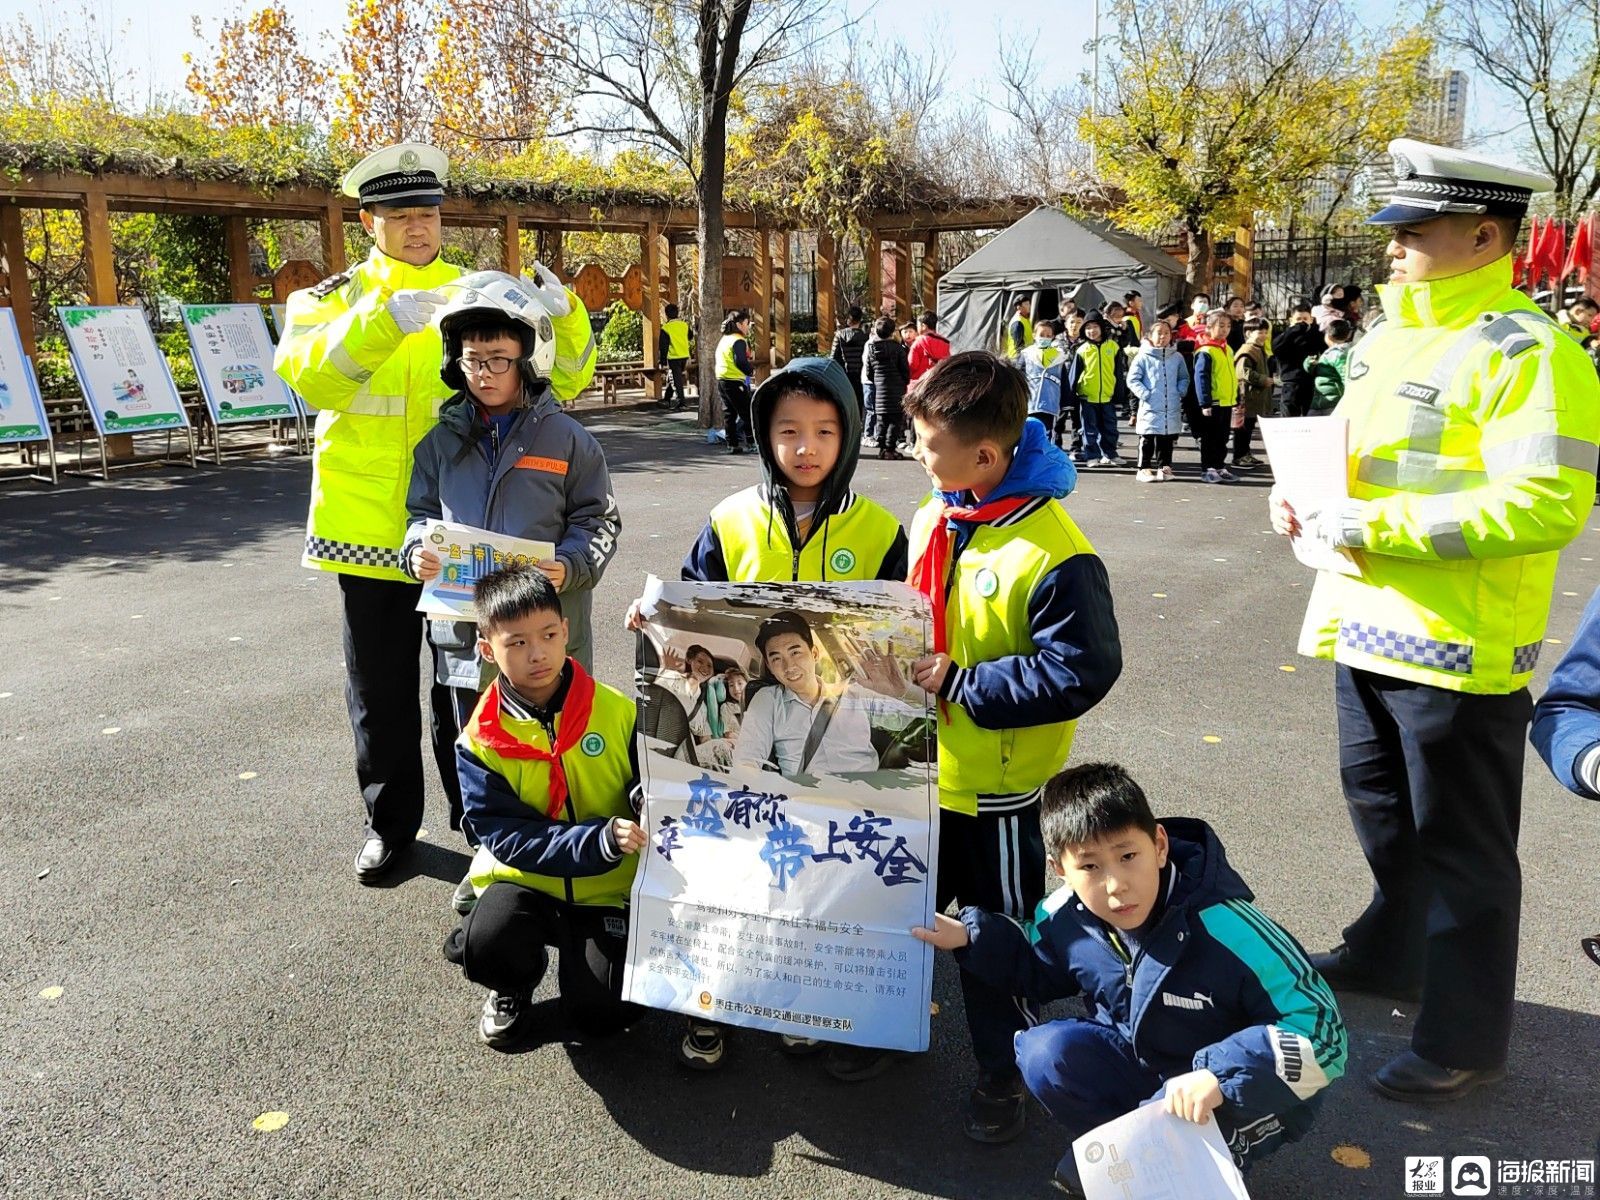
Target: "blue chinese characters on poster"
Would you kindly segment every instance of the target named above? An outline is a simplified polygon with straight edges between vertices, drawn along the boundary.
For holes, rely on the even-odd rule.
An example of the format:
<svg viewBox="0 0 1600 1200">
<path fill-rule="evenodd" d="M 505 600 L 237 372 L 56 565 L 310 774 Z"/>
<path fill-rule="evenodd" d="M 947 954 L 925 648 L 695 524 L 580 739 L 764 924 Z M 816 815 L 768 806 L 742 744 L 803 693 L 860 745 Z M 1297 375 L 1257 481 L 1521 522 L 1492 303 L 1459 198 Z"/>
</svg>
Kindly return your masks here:
<svg viewBox="0 0 1600 1200">
<path fill-rule="evenodd" d="M 646 625 L 639 638 L 639 765 L 646 798 L 641 818 L 651 834 L 634 886 L 625 995 L 629 1000 L 720 1022 L 853 1044 L 921 1051 L 928 1045 L 933 952 L 908 933 L 933 918 L 938 831 L 934 716 L 909 667 L 929 650 L 927 600 L 905 585 L 888 583 L 750 585 L 651 581 L 642 602 Z"/>
</svg>

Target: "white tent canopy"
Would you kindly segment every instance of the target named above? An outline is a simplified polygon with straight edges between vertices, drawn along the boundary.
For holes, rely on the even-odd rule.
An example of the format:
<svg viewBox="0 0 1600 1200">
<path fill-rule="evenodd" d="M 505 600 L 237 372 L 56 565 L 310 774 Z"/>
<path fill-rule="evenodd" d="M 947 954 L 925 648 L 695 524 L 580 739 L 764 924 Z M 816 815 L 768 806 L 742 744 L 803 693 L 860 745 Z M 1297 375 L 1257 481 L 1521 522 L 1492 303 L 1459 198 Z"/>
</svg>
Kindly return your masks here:
<svg viewBox="0 0 1600 1200">
<path fill-rule="evenodd" d="M 1180 262 L 1153 245 L 1094 219 L 1071 216 L 1057 208 L 1040 206 L 942 276 L 937 290 L 941 332 L 949 338 L 955 351 L 996 348 L 1004 325 L 1019 298 L 1034 300 L 1036 316 L 1055 316 L 1060 299 L 1078 297 L 1081 310 L 1097 306 L 1103 300 L 1137 290 L 1144 296 L 1147 313 L 1182 295 L 1184 268 Z"/>
</svg>

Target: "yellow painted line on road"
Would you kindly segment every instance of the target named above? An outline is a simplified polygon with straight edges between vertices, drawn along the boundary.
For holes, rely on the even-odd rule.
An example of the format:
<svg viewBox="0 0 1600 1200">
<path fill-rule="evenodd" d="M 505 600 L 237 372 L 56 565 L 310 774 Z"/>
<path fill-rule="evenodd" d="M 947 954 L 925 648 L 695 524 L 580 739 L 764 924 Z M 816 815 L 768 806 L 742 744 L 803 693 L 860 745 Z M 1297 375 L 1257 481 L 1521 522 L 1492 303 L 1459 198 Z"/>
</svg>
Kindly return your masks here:
<svg viewBox="0 0 1600 1200">
<path fill-rule="evenodd" d="M 252 1127 L 256 1130 L 262 1132 L 274 1132 L 283 1128 L 287 1125 L 289 1118 L 287 1113 L 280 1111 L 269 1111 L 261 1114 L 252 1121 Z"/>
<path fill-rule="evenodd" d="M 64 987 L 57 985 L 43 988 L 38 994 L 38 998 L 48 1001 L 54 1001 L 60 998 L 64 993 Z"/>
</svg>

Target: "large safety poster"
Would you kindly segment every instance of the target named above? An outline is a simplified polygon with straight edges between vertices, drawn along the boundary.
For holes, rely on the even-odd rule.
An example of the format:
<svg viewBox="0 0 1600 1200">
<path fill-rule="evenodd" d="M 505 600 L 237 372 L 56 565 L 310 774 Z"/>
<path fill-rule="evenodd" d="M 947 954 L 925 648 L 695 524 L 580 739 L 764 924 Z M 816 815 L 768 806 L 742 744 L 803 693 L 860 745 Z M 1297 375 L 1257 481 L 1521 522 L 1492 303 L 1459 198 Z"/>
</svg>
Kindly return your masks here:
<svg viewBox="0 0 1600 1200">
<path fill-rule="evenodd" d="M 0 306 L 0 443 L 38 442 L 48 438 L 48 427 L 35 376 L 23 348 L 12 309 Z"/>
<path fill-rule="evenodd" d="M 295 410 L 289 389 L 272 370 L 274 348 L 259 304 L 229 304 L 225 305 L 183 305 L 182 312 L 202 390 L 213 418 L 218 425 L 295 417 Z"/>
<path fill-rule="evenodd" d="M 106 435 L 182 428 L 188 425 L 182 402 L 142 310 L 135 307 L 69 306 L 58 308 L 79 381 L 99 433 Z"/>
<path fill-rule="evenodd" d="M 649 833 L 633 889 L 625 996 L 633 1001 L 721 1022 L 854 1044 L 920 1051 L 928 1046 L 933 951 L 908 932 L 933 920 L 938 828 L 934 726 L 926 695 L 910 683 L 910 664 L 927 653 L 929 618 L 926 598 L 899 583 L 752 585 L 664 582 L 651 578 L 642 604 L 647 623 L 640 640 L 638 758 L 646 798 L 641 818 Z"/>
</svg>

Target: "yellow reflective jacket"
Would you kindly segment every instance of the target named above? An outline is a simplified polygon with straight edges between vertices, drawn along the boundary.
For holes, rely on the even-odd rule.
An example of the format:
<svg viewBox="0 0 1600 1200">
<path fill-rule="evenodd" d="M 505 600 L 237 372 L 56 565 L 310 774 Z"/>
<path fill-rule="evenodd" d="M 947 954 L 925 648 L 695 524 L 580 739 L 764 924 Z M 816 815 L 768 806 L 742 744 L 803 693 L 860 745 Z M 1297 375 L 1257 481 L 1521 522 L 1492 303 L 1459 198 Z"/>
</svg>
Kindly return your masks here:
<svg viewBox="0 0 1600 1200">
<path fill-rule="evenodd" d="M 865 497 L 848 492 L 838 507 L 796 550 L 792 545 L 786 522 L 769 501 L 762 486 L 745 489 L 716 504 L 710 515 L 710 524 L 721 547 L 728 580 L 739 582 L 842 581 L 903 577 L 903 570 L 885 576 L 882 571 L 892 552 L 904 544 L 899 520 L 877 503 Z M 903 564 L 903 551 L 895 557 Z"/>
<path fill-rule="evenodd" d="M 669 360 L 687 359 L 690 354 L 690 333 L 688 323 L 680 318 L 663 321 L 661 328 L 668 338 L 668 349 L 667 356 Z"/>
<path fill-rule="evenodd" d="M 613 687 L 596 681 L 593 703 L 582 739 L 560 757 L 569 792 L 562 808 L 549 817 L 564 827 L 634 815 L 630 794 L 635 775 L 630 754 L 635 728 L 636 702 Z M 509 742 L 518 742 L 548 754 L 552 745 L 551 733 L 536 719 L 518 719 L 501 706 L 490 712 L 489 705 L 497 690 L 485 692 L 457 743 L 466 755 L 458 755 L 467 810 L 473 812 L 476 795 L 497 793 L 509 805 L 506 789 L 531 809 L 530 819 L 545 818 L 550 800 L 550 765 L 546 762 L 499 751 L 487 740 L 486 730 Z M 638 861 L 637 854 L 622 854 L 608 867 L 605 855 L 597 860 L 602 869 L 592 874 L 543 874 L 502 863 L 486 844 L 478 847 L 468 872 L 479 895 L 495 882 L 511 882 L 574 904 L 626 907 Z M 566 708 L 556 716 L 555 732 L 558 736 L 568 715 Z"/>
<path fill-rule="evenodd" d="M 317 410 L 311 502 L 302 564 L 316 569 L 407 582 L 398 559 L 407 521 L 405 503 L 415 446 L 436 422 L 439 407 L 452 391 L 440 378 L 442 343 L 436 328 L 405 336 L 385 308 L 396 290 L 431 290 L 460 276 L 463 270 L 439 258 L 420 268 L 389 257 L 374 247 L 366 260 L 348 272 L 291 294 L 286 305 L 286 329 L 275 355 L 274 370 Z M 586 309 L 569 289 L 570 313 L 556 322 L 557 358 L 550 382 L 557 398 L 566 402 L 580 393 L 592 377 L 597 355 Z"/>
<path fill-rule="evenodd" d="M 1379 288 L 1384 318 L 1356 345 L 1349 359 L 1348 384 L 1336 414 L 1349 420 L 1349 485 L 1353 502 L 1340 511 L 1341 540 L 1354 549 L 1361 577 L 1319 572 L 1301 634 L 1300 653 L 1462 693 L 1505 694 L 1528 684 L 1543 641 L 1558 551 L 1579 532 L 1594 500 L 1600 385 L 1585 352 L 1511 284 L 1511 259 L 1507 257 L 1458 277 Z"/>
</svg>

